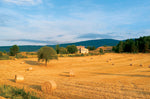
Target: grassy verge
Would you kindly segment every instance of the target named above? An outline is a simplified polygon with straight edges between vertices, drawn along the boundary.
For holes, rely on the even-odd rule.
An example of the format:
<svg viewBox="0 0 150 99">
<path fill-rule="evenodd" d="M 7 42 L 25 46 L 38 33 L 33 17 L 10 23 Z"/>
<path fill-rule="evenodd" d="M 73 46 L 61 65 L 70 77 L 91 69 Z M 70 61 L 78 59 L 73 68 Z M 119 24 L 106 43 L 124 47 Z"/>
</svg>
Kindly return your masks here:
<svg viewBox="0 0 150 99">
<path fill-rule="evenodd" d="M 7 98 L 14 99 L 41 99 L 37 97 L 36 98 L 36 93 L 28 93 L 30 92 L 26 93 L 24 90 L 25 89 L 18 89 L 18 88 L 7 85 L 0 85 L 0 96 Z"/>
</svg>

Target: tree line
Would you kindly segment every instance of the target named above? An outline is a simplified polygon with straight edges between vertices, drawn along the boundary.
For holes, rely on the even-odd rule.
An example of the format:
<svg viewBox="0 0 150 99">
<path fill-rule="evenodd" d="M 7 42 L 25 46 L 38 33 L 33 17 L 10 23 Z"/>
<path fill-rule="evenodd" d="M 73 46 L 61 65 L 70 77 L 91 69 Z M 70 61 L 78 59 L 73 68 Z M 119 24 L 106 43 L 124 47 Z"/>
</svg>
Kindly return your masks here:
<svg viewBox="0 0 150 99">
<path fill-rule="evenodd" d="M 141 37 L 137 39 L 128 39 L 125 41 L 121 41 L 116 45 L 118 46 L 113 46 L 113 51 L 119 53 L 127 52 L 132 53 L 136 53 L 140 52 L 145 53 L 149 53 L 150 51 L 150 36 L 143 36 L 145 37 Z"/>
</svg>

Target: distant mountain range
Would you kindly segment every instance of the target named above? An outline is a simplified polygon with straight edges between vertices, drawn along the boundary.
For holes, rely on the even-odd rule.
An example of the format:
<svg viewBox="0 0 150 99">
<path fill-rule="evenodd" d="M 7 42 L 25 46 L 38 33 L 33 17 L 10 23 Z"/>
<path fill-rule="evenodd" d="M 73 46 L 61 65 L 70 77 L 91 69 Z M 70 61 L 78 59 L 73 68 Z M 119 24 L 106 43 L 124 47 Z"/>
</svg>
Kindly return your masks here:
<svg viewBox="0 0 150 99">
<path fill-rule="evenodd" d="M 119 42 L 119 40 L 109 39 L 99 39 L 97 40 L 90 40 L 77 42 L 73 43 L 60 44 L 59 43 L 60 47 L 65 47 L 69 45 L 73 45 L 80 46 L 81 45 L 86 47 L 89 46 L 95 46 L 96 48 L 102 46 L 106 45 L 107 46 L 116 46 Z M 38 45 L 39 46 L 35 45 L 21 45 L 23 46 L 19 46 L 20 51 L 22 52 L 26 51 L 24 52 L 31 52 L 38 51 L 38 49 L 39 49 L 44 46 Z M 4 51 L 4 50 L 8 52 L 11 46 L 0 46 L 0 51 Z M 47 46 L 55 48 L 56 45 L 47 45 Z"/>
</svg>

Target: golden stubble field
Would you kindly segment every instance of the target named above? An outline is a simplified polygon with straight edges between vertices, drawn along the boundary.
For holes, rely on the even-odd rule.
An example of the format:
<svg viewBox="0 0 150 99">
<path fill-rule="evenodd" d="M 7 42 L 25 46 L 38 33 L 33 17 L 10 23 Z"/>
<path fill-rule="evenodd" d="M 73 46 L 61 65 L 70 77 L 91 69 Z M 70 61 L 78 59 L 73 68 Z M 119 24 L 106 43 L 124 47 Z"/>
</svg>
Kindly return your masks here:
<svg viewBox="0 0 150 99">
<path fill-rule="evenodd" d="M 0 84 L 5 84 L 18 87 L 19 88 L 23 88 L 27 91 L 33 91 L 37 93 L 37 96 L 41 97 L 41 99 L 115 99 L 150 99 L 150 67 L 149 69 L 150 61 L 150 54 L 122 54 L 108 53 L 108 54 L 96 56 L 76 57 L 63 57 L 58 60 L 51 60 L 46 68 L 43 63 L 38 63 L 36 58 L 32 58 L 13 60 L 0 60 Z M 57 89 L 51 94 L 46 94 L 41 91 L 41 85 L 48 80 L 54 80 L 57 85 Z M 20 83 L 15 83 L 14 80 L 16 74 L 23 75 L 25 78 L 24 82 Z M 67 73 L 71 70 L 75 72 L 75 77 L 69 77 Z M 25 71 L 30 67 L 34 69 L 31 71 Z M 22 61 L 25 64 L 21 64 Z M 140 66 L 141 63 L 144 66 Z M 132 64 L 132 66 L 129 65 Z"/>
</svg>

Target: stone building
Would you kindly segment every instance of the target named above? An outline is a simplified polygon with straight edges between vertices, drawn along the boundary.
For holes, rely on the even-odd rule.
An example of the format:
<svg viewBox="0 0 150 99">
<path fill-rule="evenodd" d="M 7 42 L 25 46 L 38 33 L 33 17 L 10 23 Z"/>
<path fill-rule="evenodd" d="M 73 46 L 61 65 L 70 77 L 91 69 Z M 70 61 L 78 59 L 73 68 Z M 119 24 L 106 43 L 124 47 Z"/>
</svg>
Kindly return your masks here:
<svg viewBox="0 0 150 99">
<path fill-rule="evenodd" d="M 89 53 L 89 51 L 86 47 L 85 49 L 85 46 L 77 46 L 78 52 L 79 53 L 83 53 L 84 54 Z"/>
</svg>

